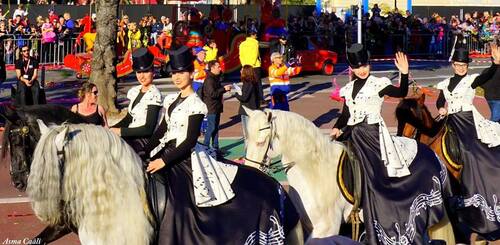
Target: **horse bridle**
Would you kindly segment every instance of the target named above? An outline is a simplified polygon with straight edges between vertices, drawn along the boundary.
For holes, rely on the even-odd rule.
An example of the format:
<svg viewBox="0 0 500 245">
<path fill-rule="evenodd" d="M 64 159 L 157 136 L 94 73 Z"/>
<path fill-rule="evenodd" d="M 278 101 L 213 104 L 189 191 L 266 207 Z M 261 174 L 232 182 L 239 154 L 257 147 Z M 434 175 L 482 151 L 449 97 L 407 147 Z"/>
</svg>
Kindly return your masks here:
<svg viewBox="0 0 500 245">
<path fill-rule="evenodd" d="M 17 176 L 25 173 L 29 172 L 29 166 L 26 157 L 26 152 L 28 148 L 27 143 L 27 139 L 29 136 L 30 130 L 28 126 L 27 125 L 23 125 L 20 127 L 15 129 L 11 129 L 9 132 L 9 137 L 14 134 L 21 136 L 22 142 L 22 144 L 23 158 L 19 167 L 19 169 L 15 169 L 14 171 L 11 166 L 10 173 L 11 177 Z M 10 146 L 11 148 L 12 150 L 12 146 Z"/>
<path fill-rule="evenodd" d="M 259 166 L 258 168 L 263 172 L 268 173 L 276 173 L 285 170 L 285 172 L 288 172 L 294 165 L 294 163 L 290 163 L 288 164 L 282 163 L 283 166 L 278 168 L 274 167 L 278 164 L 278 162 L 267 164 L 266 163 L 269 158 L 268 153 L 271 148 L 272 151 L 273 147 L 272 142 L 276 139 L 278 138 L 276 131 L 275 126 L 273 122 L 272 115 L 271 113 L 268 113 L 268 119 L 269 125 L 265 127 L 259 129 L 259 132 L 266 130 L 270 130 L 270 134 L 269 138 L 263 158 L 260 162 L 246 157 L 244 158 L 245 160 L 250 162 Z"/>
</svg>

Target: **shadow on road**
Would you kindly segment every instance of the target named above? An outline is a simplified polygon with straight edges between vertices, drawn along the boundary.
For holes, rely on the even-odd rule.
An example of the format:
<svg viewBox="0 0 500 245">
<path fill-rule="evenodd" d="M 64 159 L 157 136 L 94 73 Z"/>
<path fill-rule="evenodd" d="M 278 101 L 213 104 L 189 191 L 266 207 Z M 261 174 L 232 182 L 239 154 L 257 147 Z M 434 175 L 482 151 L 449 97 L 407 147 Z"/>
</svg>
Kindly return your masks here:
<svg viewBox="0 0 500 245">
<path fill-rule="evenodd" d="M 241 116 L 239 115 L 235 115 L 231 117 L 229 121 L 223 124 L 219 125 L 219 130 L 224 130 L 222 129 L 228 128 L 234 125 L 235 125 L 241 121 Z"/>
<path fill-rule="evenodd" d="M 313 122 L 317 127 L 321 127 L 323 124 L 327 124 L 330 123 L 333 119 L 338 117 L 339 115 L 340 117 L 340 113 L 339 109 L 335 108 L 321 115 L 317 118 L 313 120 Z"/>
<path fill-rule="evenodd" d="M 332 86 L 331 82 L 324 82 L 326 83 L 316 84 L 315 84 L 309 87 L 302 91 L 296 91 L 290 94 L 289 97 L 290 98 L 289 101 L 293 101 L 298 99 L 306 95 L 310 95 L 315 93 L 315 92 L 323 90 L 331 87 Z"/>
</svg>

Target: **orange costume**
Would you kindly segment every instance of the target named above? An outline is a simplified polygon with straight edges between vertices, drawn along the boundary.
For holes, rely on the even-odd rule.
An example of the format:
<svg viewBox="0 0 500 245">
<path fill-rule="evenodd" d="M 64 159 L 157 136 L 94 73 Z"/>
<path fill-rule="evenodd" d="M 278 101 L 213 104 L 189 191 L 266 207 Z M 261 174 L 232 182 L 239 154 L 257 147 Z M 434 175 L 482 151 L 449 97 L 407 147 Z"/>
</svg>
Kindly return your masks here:
<svg viewBox="0 0 500 245">
<path fill-rule="evenodd" d="M 271 101 L 269 107 L 272 109 L 277 109 L 289 111 L 289 108 L 287 94 L 290 90 L 290 76 L 296 75 L 300 73 L 302 68 L 301 66 L 292 67 L 288 67 L 284 65 L 279 67 L 273 63 L 268 69 L 270 86 Z"/>
<path fill-rule="evenodd" d="M 199 59 L 195 59 L 194 64 L 193 84 L 193 89 L 196 91 L 201 87 L 206 77 L 206 64 L 202 61 L 197 60 Z"/>
</svg>

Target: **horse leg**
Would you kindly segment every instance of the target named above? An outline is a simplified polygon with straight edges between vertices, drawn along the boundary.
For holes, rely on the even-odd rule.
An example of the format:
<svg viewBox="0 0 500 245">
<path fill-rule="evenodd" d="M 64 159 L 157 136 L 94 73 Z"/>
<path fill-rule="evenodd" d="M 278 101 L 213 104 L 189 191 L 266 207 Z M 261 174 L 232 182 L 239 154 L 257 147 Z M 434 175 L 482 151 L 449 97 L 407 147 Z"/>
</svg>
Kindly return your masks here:
<svg viewBox="0 0 500 245">
<path fill-rule="evenodd" d="M 456 244 L 455 242 L 455 238 L 452 225 L 451 224 L 447 215 L 440 221 L 440 222 L 429 228 L 428 232 L 431 239 L 432 240 L 442 240 L 446 241 L 447 244 Z"/>
<path fill-rule="evenodd" d="M 286 238 L 286 240 L 285 244 L 296 245 L 303 245 L 304 243 L 304 236 L 301 223 L 299 219 L 299 222 L 297 222 L 297 225 L 291 230 Z"/>
<path fill-rule="evenodd" d="M 57 224 L 59 225 L 52 226 L 48 226 L 38 235 L 34 238 L 31 240 L 36 241 L 40 241 L 40 244 L 47 244 L 51 242 L 55 241 L 64 236 L 72 232 L 71 228 L 66 225 L 62 224 Z"/>
</svg>

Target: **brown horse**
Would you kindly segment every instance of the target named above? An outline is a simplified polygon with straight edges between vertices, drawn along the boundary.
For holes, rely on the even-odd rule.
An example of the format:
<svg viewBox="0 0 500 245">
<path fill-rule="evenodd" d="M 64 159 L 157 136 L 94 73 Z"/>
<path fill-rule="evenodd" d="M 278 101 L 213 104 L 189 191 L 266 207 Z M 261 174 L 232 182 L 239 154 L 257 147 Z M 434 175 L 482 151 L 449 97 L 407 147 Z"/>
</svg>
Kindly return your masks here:
<svg viewBox="0 0 500 245">
<path fill-rule="evenodd" d="M 425 100 L 426 94 L 430 94 L 429 89 L 415 87 L 409 92 L 409 96 L 400 101 L 396 109 L 396 117 L 398 121 L 398 136 L 403 136 L 416 139 L 419 142 L 428 145 L 440 158 L 445 164 L 449 172 L 455 178 L 450 178 L 452 185 L 452 189 L 459 188 L 460 177 L 462 165 L 457 161 L 455 156 L 456 152 L 454 152 L 458 146 L 454 141 L 454 135 L 452 130 L 445 126 L 446 118 L 434 118 L 425 104 Z M 478 235 L 474 233 L 465 236 L 454 226 L 454 230 L 455 234 L 459 240 L 470 242 L 470 244 L 485 244 L 483 243 L 476 243 Z M 500 240 L 487 243 L 490 244 L 500 245 Z"/>
<path fill-rule="evenodd" d="M 429 146 L 440 158 L 445 164 L 449 172 L 458 180 L 460 176 L 461 164 L 454 160 L 452 149 L 448 146 L 451 132 L 449 128 L 445 127 L 446 118 L 436 117 L 438 118 L 433 118 L 427 106 L 424 104 L 426 95 L 430 93 L 424 88 L 417 88 L 413 91 L 413 95 L 402 100 L 398 105 L 396 109 L 396 115 L 398 122 L 398 136 L 403 136 L 416 139 L 418 141 Z M 445 141 L 447 142 L 445 146 Z"/>
</svg>

